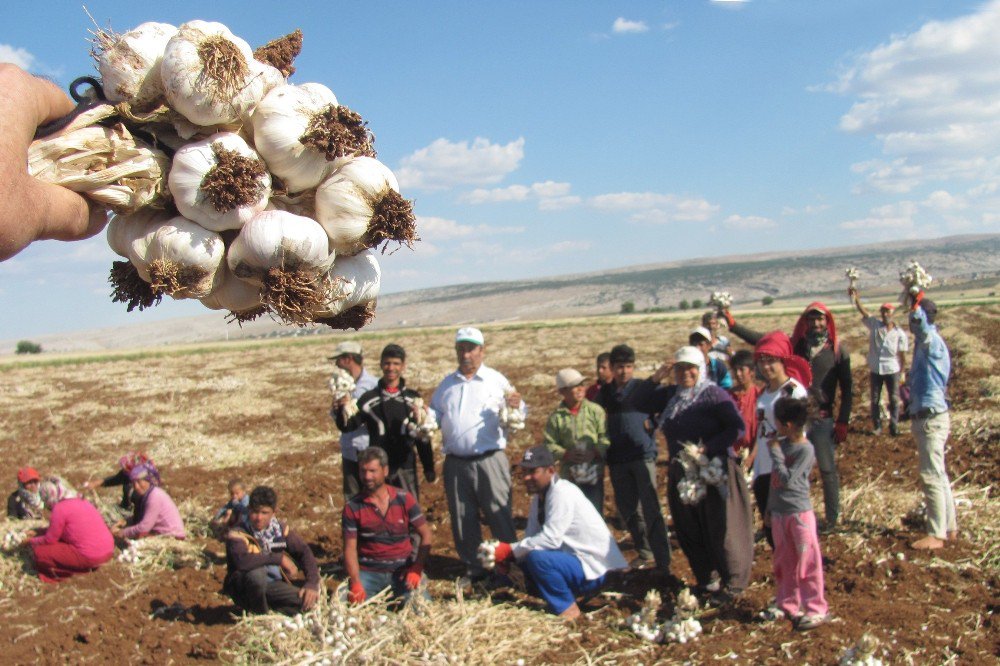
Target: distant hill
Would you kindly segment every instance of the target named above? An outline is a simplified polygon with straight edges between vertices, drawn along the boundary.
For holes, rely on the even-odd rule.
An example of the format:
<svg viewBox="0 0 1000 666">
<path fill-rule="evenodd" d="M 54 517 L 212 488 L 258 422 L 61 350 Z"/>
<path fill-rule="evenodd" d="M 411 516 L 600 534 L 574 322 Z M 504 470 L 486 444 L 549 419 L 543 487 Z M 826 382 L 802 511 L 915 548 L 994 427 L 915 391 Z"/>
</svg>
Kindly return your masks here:
<svg viewBox="0 0 1000 666">
<path fill-rule="evenodd" d="M 842 294 L 847 284 L 844 272 L 849 265 L 859 268 L 862 293 L 899 291 L 898 272 L 912 259 L 917 259 L 939 284 L 1000 278 L 1000 234 L 955 236 L 924 241 L 907 241 L 799 252 L 770 253 L 690 260 L 628 267 L 606 271 L 537 279 L 455 285 L 383 295 L 379 302 L 378 316 L 369 329 L 559 318 L 619 312 L 622 302 L 633 301 L 636 310 L 675 308 L 681 300 L 707 299 L 712 291 L 729 291 L 737 304 L 760 304 L 761 298 L 791 299 L 835 293 Z M 239 327 L 225 324 L 218 312 L 202 316 L 33 338 L 48 352 L 98 351 L 284 335 L 317 335 L 331 333 L 329 328 L 295 329 L 264 320 Z M 0 353 L 11 353 L 17 341 L 0 341 Z"/>
</svg>

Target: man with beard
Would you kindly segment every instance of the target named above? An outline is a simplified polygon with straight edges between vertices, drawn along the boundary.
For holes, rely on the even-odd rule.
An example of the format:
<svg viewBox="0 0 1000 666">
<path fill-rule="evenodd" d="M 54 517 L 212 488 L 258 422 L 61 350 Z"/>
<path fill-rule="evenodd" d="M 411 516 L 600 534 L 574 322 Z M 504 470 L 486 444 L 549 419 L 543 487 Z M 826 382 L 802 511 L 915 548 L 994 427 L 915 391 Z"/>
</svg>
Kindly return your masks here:
<svg viewBox="0 0 1000 666">
<path fill-rule="evenodd" d="M 833 315 L 822 302 L 813 302 L 807 306 L 798 320 L 790 337 L 794 354 L 809 362 L 812 374 L 810 392 L 818 403 L 818 416 L 809 424 L 808 437 L 814 447 L 818 466 L 820 470 L 823 490 L 825 517 L 824 531 L 834 530 L 839 518 L 839 477 L 836 464 L 836 445 L 846 441 L 852 403 L 852 381 L 848 351 L 838 338 Z M 729 309 L 720 311 L 732 332 L 750 344 L 756 345 L 765 335 L 736 323 Z M 840 403 L 834 420 L 834 407 L 838 386 L 840 393 Z"/>
<path fill-rule="evenodd" d="M 361 423 L 356 429 L 342 432 L 339 443 L 341 449 L 342 463 L 343 491 L 345 500 L 355 495 L 360 491 L 358 464 L 357 459 L 358 453 L 369 445 L 369 433 Z M 356 399 L 377 386 L 377 380 L 363 368 L 364 362 L 361 345 L 354 341 L 345 341 L 338 344 L 333 354 L 327 359 L 334 361 L 336 366 L 349 374 L 355 380 L 355 387 L 350 397 Z M 341 412 L 346 401 L 334 401 L 329 414 L 335 421 Z"/>
</svg>

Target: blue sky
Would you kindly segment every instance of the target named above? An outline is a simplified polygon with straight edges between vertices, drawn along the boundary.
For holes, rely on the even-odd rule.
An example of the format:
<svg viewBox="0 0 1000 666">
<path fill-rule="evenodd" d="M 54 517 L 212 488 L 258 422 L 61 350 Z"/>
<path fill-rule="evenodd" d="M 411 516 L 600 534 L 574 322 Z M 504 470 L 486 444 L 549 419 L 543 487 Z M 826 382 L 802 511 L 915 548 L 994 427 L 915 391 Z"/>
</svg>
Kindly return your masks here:
<svg viewBox="0 0 1000 666">
<path fill-rule="evenodd" d="M 169 3 L 149 4 L 90 0 L 86 6 L 98 23 L 122 31 L 145 21 L 218 20 L 255 46 L 298 27 L 306 34 L 293 82 L 319 81 L 368 119 L 377 136 L 378 157 L 397 173 L 404 195 L 415 200 L 421 243 L 383 259 L 383 289 L 393 291 L 472 281 L 518 279 L 678 259 L 1000 230 L 1000 2 L 851 0 L 712 2 L 395 2 Z M 150 311 L 129 313 L 109 300 L 106 275 L 114 256 L 102 237 L 79 243 L 40 242 L 0 266 L 0 340 L 208 312 L 195 302 L 169 301 Z M 5 9 L 0 35 L 0 57 L 64 84 L 93 70 L 87 40 L 91 23 L 78 2 L 17 3 Z"/>
</svg>

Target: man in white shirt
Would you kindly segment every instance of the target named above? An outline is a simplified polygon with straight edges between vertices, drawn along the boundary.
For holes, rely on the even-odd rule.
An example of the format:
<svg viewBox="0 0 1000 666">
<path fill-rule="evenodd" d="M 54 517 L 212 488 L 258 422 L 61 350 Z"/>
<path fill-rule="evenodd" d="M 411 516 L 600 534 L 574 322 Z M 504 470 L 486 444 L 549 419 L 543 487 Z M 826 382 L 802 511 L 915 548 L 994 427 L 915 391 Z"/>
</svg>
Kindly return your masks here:
<svg viewBox="0 0 1000 666">
<path fill-rule="evenodd" d="M 867 361 L 870 371 L 870 389 L 871 413 L 875 435 L 881 434 L 881 392 L 884 385 L 889 398 L 890 433 L 894 438 L 898 433 L 899 407 L 899 389 L 902 369 L 906 367 L 905 353 L 908 349 L 908 339 L 905 331 L 896 325 L 893 320 L 895 305 L 885 302 L 880 308 L 880 317 L 872 316 L 862 304 L 858 290 L 852 287 L 849 291 L 851 299 L 863 319 L 863 323 L 870 332 L 869 348 Z"/>
<path fill-rule="evenodd" d="M 526 451 L 520 467 L 527 491 L 532 496 L 525 538 L 517 542 L 499 544 L 495 551 L 496 562 L 501 565 L 514 558 L 525 572 L 532 588 L 542 597 L 551 612 L 569 620 L 579 617 L 581 612 L 576 602 L 576 597 L 593 595 L 604 585 L 608 571 L 628 568 L 628 564 L 599 513 L 576 485 L 557 476 L 552 452 L 542 444 Z"/>
<path fill-rule="evenodd" d="M 369 435 L 366 427 L 363 425 L 358 428 L 341 434 L 340 445 L 342 458 L 343 488 L 345 499 L 350 499 L 361 492 L 357 454 L 369 446 Z M 361 344 L 353 341 L 345 341 L 338 344 L 333 354 L 327 359 L 334 361 L 337 367 L 349 373 L 355 381 L 355 388 L 352 392 L 352 397 L 355 401 L 362 395 L 377 386 L 378 380 L 364 369 Z M 330 411 L 330 417 L 336 421 L 336 413 L 344 407 L 334 399 Z"/>
<path fill-rule="evenodd" d="M 509 463 L 504 451 L 507 444 L 506 424 L 501 422 L 501 412 L 515 409 L 523 422 L 525 407 L 520 395 L 503 375 L 483 363 L 485 354 L 483 333 L 477 328 L 467 327 L 458 330 L 455 340 L 458 369 L 444 378 L 433 394 L 430 405 L 442 433 L 442 446 L 445 457 L 443 476 L 456 552 L 466 565 L 471 582 L 481 581 L 488 575 L 476 557 L 477 549 L 482 540 L 480 513 L 484 516 L 495 539 L 513 542 L 515 534 L 511 505 L 511 483 Z"/>
</svg>

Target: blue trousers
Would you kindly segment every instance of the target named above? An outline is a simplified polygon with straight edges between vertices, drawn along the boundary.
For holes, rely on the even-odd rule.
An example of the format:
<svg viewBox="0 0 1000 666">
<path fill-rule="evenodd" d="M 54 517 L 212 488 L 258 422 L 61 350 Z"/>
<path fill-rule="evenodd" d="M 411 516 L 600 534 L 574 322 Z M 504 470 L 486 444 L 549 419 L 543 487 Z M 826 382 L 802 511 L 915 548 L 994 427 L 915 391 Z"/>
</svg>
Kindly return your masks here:
<svg viewBox="0 0 1000 666">
<path fill-rule="evenodd" d="M 538 550 L 529 552 L 519 563 L 539 595 L 546 603 L 550 612 L 558 615 L 576 603 L 576 597 L 596 593 L 604 584 L 606 576 L 591 580 L 586 580 L 580 560 L 573 555 L 562 551 Z"/>
<path fill-rule="evenodd" d="M 394 572 L 382 572 L 360 569 L 360 580 L 369 599 L 387 588 L 391 588 L 393 599 L 407 599 L 413 592 L 406 587 L 404 579 L 407 568 L 403 567 Z M 426 575 L 422 575 L 422 580 L 426 583 Z M 425 591 L 424 596 L 428 596 Z"/>
</svg>

